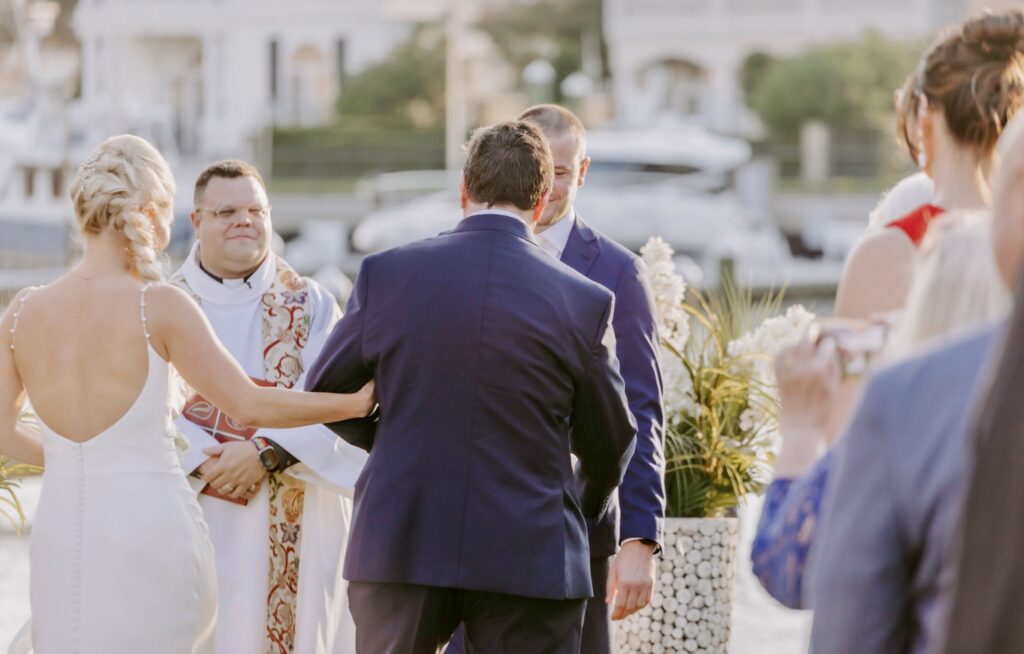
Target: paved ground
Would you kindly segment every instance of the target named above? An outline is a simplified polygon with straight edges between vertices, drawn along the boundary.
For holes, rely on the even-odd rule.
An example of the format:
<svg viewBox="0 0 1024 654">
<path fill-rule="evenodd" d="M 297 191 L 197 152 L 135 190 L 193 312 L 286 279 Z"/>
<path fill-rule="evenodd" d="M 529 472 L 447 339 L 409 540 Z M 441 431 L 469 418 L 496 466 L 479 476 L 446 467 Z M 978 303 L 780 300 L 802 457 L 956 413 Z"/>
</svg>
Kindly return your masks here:
<svg viewBox="0 0 1024 654">
<path fill-rule="evenodd" d="M 733 654 L 804 654 L 810 618 L 805 613 L 790 611 L 775 603 L 765 595 L 748 571 L 746 550 L 758 507 L 752 506 L 744 510 L 742 524 L 743 540 L 736 580 L 732 644 L 730 650 Z M 0 524 L 0 652 L 5 651 L 7 644 L 29 615 L 28 598 L 28 531 L 17 536 L 8 524 Z M 39 479 L 29 479 L 19 493 L 31 517 L 34 513 L 41 485 Z"/>
<path fill-rule="evenodd" d="M 790 610 L 779 604 L 764 592 L 750 570 L 749 559 L 749 550 L 761 504 L 760 498 L 740 510 L 741 540 L 737 563 L 733 613 L 733 634 L 730 650 L 731 654 L 804 654 L 807 650 L 810 627 L 810 612 Z"/>
</svg>

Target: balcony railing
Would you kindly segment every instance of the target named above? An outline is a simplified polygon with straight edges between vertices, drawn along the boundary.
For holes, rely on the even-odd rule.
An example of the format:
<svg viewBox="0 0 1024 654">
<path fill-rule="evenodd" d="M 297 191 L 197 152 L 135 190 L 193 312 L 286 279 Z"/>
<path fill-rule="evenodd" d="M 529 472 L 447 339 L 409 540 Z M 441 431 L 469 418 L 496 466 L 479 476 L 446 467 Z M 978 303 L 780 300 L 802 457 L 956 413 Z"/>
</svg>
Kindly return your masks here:
<svg viewBox="0 0 1024 654">
<path fill-rule="evenodd" d="M 605 0 L 610 31 L 624 33 L 702 33 L 741 30 L 788 31 L 795 26 L 833 30 L 838 27 L 854 33 L 870 27 L 885 31 L 889 27 L 902 31 L 923 29 L 927 24 L 928 4 L 941 0 L 904 0 L 896 3 L 891 0 Z"/>
</svg>

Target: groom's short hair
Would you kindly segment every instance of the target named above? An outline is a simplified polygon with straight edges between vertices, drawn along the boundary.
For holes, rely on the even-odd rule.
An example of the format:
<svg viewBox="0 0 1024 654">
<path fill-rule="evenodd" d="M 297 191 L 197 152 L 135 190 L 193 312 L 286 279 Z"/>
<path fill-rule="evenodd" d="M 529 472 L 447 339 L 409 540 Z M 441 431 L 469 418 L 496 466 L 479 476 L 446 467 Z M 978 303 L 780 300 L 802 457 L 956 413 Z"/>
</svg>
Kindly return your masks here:
<svg viewBox="0 0 1024 654">
<path fill-rule="evenodd" d="M 553 104 L 541 104 L 532 106 L 519 115 L 517 119 L 538 126 L 549 139 L 553 139 L 568 134 L 572 135 L 576 139 L 578 153 L 583 154 L 586 148 L 586 131 L 582 122 L 574 113 L 563 107 Z"/>
<path fill-rule="evenodd" d="M 546 138 L 538 128 L 524 121 L 513 121 L 477 129 L 467 147 L 467 157 L 464 168 L 465 189 L 470 200 L 489 207 L 498 204 L 511 204 L 522 210 L 533 210 L 551 190 L 553 183 L 553 161 Z"/>
</svg>

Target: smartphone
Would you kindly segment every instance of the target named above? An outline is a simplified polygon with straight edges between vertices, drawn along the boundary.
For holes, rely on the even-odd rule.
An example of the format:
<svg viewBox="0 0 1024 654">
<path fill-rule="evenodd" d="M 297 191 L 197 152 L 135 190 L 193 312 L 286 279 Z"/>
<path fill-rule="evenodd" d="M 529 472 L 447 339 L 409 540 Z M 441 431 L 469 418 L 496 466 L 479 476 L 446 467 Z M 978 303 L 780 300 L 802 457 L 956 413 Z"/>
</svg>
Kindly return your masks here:
<svg viewBox="0 0 1024 654">
<path fill-rule="evenodd" d="M 867 372 L 873 360 L 885 347 L 890 327 L 889 322 L 832 318 L 820 318 L 812 327 L 811 338 L 820 343 L 823 339 L 830 338 L 835 342 L 840 361 L 841 371 L 844 378 L 860 376 Z"/>
</svg>

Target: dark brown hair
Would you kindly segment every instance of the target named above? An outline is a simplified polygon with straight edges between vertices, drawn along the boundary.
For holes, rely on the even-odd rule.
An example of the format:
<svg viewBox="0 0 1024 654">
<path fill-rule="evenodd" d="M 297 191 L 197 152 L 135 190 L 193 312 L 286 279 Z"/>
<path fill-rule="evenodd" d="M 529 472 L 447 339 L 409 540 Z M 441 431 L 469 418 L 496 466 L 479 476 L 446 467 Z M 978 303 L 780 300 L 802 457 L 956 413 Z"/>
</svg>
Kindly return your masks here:
<svg viewBox="0 0 1024 654">
<path fill-rule="evenodd" d="M 572 112 L 558 105 L 550 104 L 541 104 L 530 107 L 518 116 L 517 120 L 525 121 L 537 126 L 551 139 L 566 134 L 572 134 L 577 141 L 579 153 L 585 151 L 586 131 L 581 120 Z"/>
<path fill-rule="evenodd" d="M 1024 12 L 1014 9 L 995 12 L 985 12 L 943 33 L 925 54 L 918 67 L 905 86 L 897 106 L 899 130 L 912 155 L 916 160 L 917 148 L 914 136 L 914 123 L 920 97 L 926 98 L 930 106 L 941 110 L 952 134 L 958 143 L 975 148 L 985 156 L 992 151 L 1004 127 L 1024 101 Z"/>
<path fill-rule="evenodd" d="M 205 168 L 197 178 L 194 189 L 194 203 L 197 208 L 202 194 L 212 178 L 217 177 L 231 179 L 242 177 L 251 177 L 257 180 L 266 192 L 266 184 L 256 167 L 242 160 L 229 159 L 216 162 Z"/>
<path fill-rule="evenodd" d="M 550 191 L 553 183 L 553 162 L 548 143 L 538 128 L 524 121 L 514 121 L 477 129 L 467 147 L 467 157 L 464 169 L 465 188 L 470 200 L 489 207 L 498 204 L 511 204 L 522 210 L 534 209 Z"/>
</svg>

